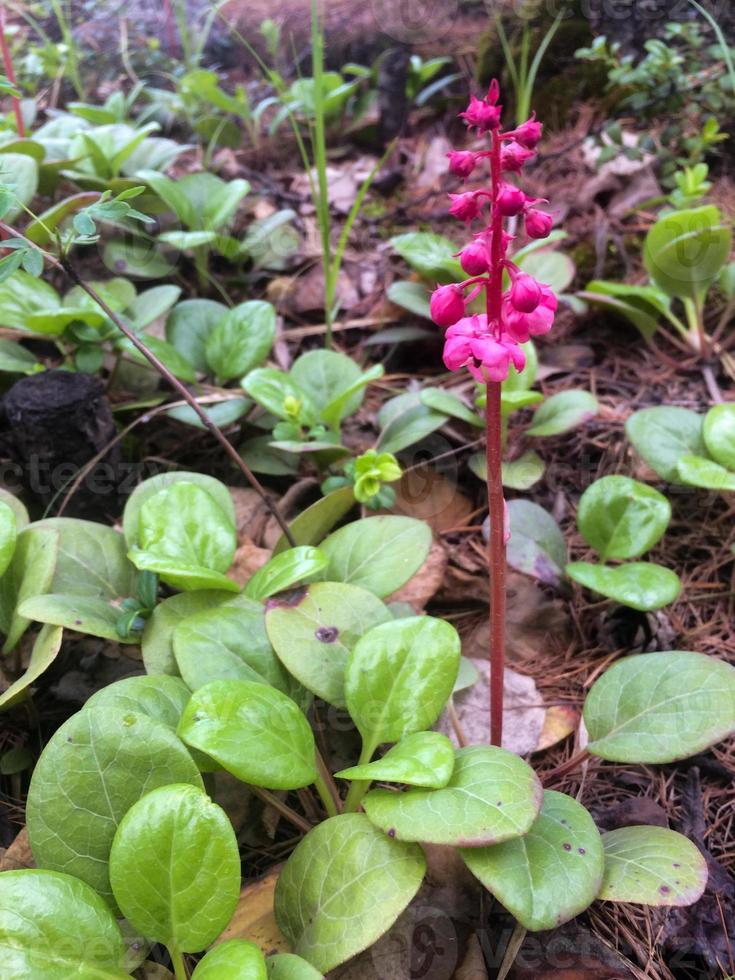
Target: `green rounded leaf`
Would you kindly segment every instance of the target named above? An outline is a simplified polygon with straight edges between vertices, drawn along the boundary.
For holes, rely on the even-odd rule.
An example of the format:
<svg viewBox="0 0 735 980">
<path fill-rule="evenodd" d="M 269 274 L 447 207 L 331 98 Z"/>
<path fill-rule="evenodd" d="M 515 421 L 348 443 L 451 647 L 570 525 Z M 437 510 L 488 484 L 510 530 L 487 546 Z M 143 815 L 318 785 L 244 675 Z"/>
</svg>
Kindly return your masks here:
<svg viewBox="0 0 735 980">
<path fill-rule="evenodd" d="M 69 875 L 45 870 L 27 869 L 0 873 L 0 942 L 3 977 L 21 980 L 35 978 L 46 980 L 120 980 L 130 975 L 122 968 L 125 957 L 125 947 L 120 929 L 108 906 L 93 889 L 82 881 Z"/>
<path fill-rule="evenodd" d="M 117 602 L 121 599 L 135 594 L 138 576 L 134 567 L 127 558 L 124 536 L 113 528 L 96 522 L 69 518 L 47 518 L 29 525 L 29 529 L 43 529 L 57 532 L 59 536 L 59 551 L 50 592 L 62 595 L 82 596 Z"/>
<path fill-rule="evenodd" d="M 221 481 L 201 473 L 182 471 L 175 471 L 156 475 L 140 483 L 127 500 L 123 514 L 123 531 L 128 548 L 138 544 L 139 520 L 141 507 L 149 498 L 176 483 L 182 482 L 195 484 L 211 495 L 233 524 L 236 523 L 234 503 L 229 490 Z"/>
<path fill-rule="evenodd" d="M 201 373 L 206 373 L 208 369 L 206 346 L 208 338 L 218 324 L 228 314 L 228 307 L 221 303 L 206 299 L 185 300 L 174 307 L 166 322 L 165 331 L 167 341 L 172 344 L 185 360 Z"/>
<path fill-rule="evenodd" d="M 175 628 L 185 619 L 200 612 L 217 608 L 225 601 L 232 598 L 231 592 L 215 590 L 201 590 L 192 592 L 178 594 L 165 599 L 157 605 L 146 622 L 141 639 L 141 647 L 144 665 L 148 674 L 155 675 L 168 674 L 176 676 L 179 672 L 173 646 Z"/>
<path fill-rule="evenodd" d="M 532 424 L 526 431 L 529 436 L 553 436 L 569 431 L 581 425 L 596 415 L 599 407 L 596 398 L 588 392 L 580 390 L 568 390 L 556 394 L 546 399 L 535 412 Z"/>
<path fill-rule="evenodd" d="M 356 586 L 332 582 L 315 584 L 286 596 L 270 600 L 267 605 L 266 628 L 270 642 L 283 665 L 305 688 L 331 704 L 341 706 L 345 704 L 344 679 L 348 656 L 361 636 L 377 624 L 393 621 L 390 611 L 374 594 Z"/>
<path fill-rule="evenodd" d="M 362 736 L 364 743 L 375 746 L 383 742 L 397 742 L 405 735 L 430 728 L 438 718 L 452 692 L 459 670 L 461 643 L 456 629 L 445 621 L 434 617 L 422 616 L 384 623 L 369 630 L 356 644 L 348 660 L 345 676 L 345 697 L 348 710 Z"/>
<path fill-rule="evenodd" d="M 328 558 L 329 564 L 320 575 L 321 580 L 337 581 L 360 586 L 382 598 L 402 587 L 422 566 L 431 548 L 432 536 L 430 527 L 417 519 L 399 516 L 378 516 L 353 522 L 334 532 L 321 542 L 320 549 Z"/>
<path fill-rule="evenodd" d="M 317 421 L 317 410 L 310 397 L 297 384 L 290 374 L 271 368 L 258 368 L 248 373 L 242 380 L 241 384 L 247 394 L 270 413 L 283 420 L 292 421 L 287 408 L 287 399 L 292 400 L 300 406 L 299 420 L 302 424 L 311 425 Z"/>
<path fill-rule="evenodd" d="M 420 396 L 422 404 L 429 408 L 460 420 L 478 428 L 484 428 L 484 420 L 475 412 L 466 405 L 457 395 L 452 392 L 436 388 L 426 388 L 421 391 Z"/>
<path fill-rule="evenodd" d="M 219 944 L 209 951 L 198 964 L 192 975 L 192 980 L 268 980 L 265 957 L 257 945 L 250 941 L 239 939 L 232 939 Z"/>
<path fill-rule="evenodd" d="M 590 739 L 588 749 L 593 754 L 612 761 L 647 763 L 668 762 L 693 755 L 735 732 L 735 668 L 724 662 L 703 654 L 683 651 L 674 651 L 631 656 L 618 661 L 595 682 L 585 700 L 584 718 Z"/>
<path fill-rule="evenodd" d="M 0 501 L 4 503 L 13 510 L 16 516 L 16 524 L 18 531 L 24 529 L 29 523 L 30 519 L 25 505 L 14 495 L 0 486 Z"/>
<path fill-rule="evenodd" d="M 681 456 L 688 455 L 706 456 L 706 451 L 702 435 L 702 417 L 690 410 L 678 407 L 658 406 L 636 412 L 626 421 L 625 430 L 631 442 L 644 461 L 664 479 L 670 482 L 678 483 L 677 463 Z"/>
<path fill-rule="evenodd" d="M 60 649 L 61 645 L 63 630 L 59 627 L 44 625 L 39 632 L 34 643 L 27 668 L 24 673 L 0 694 L 0 710 L 5 710 L 13 706 L 24 697 L 29 688 L 45 671 L 55 659 Z"/>
<path fill-rule="evenodd" d="M 507 561 L 510 566 L 547 584 L 558 587 L 564 574 L 563 570 L 567 557 L 566 545 L 563 534 L 553 516 L 536 503 L 522 499 L 508 501 L 508 511 L 511 535 L 507 545 Z"/>
<path fill-rule="evenodd" d="M 238 542 L 235 527 L 229 516 L 209 493 L 194 483 L 180 482 L 167 487 L 145 500 L 140 509 L 138 539 L 141 547 L 131 549 L 129 556 L 138 568 L 151 570 L 160 574 L 164 581 L 183 590 L 217 587 L 239 591 L 238 585 L 224 575 L 231 563 Z"/>
<path fill-rule="evenodd" d="M 53 580 L 59 549 L 59 535 L 57 531 L 30 525 L 18 535 L 16 545 L 9 565 L 0 584 L 0 621 L 6 637 L 2 653 L 7 653 L 14 649 L 30 624 L 30 620 L 19 613 L 19 606 L 26 600 L 49 591 Z"/>
<path fill-rule="evenodd" d="M 43 370 L 43 366 L 32 352 L 20 344 L 3 338 L 0 342 L 0 372 L 6 372 L 16 374 L 31 375 Z"/>
<path fill-rule="evenodd" d="M 717 405 L 710 409 L 705 416 L 703 424 L 703 436 L 705 444 L 710 455 L 716 462 L 730 470 L 735 472 L 735 405 L 730 403 Z"/>
<path fill-rule="evenodd" d="M 319 548 L 308 546 L 297 546 L 274 557 L 255 573 L 245 586 L 244 594 L 254 600 L 261 601 L 273 595 L 290 588 L 325 569 L 328 564 L 328 558 Z"/>
<path fill-rule="evenodd" d="M 431 731 L 422 731 L 407 735 L 380 758 L 372 763 L 354 766 L 336 773 L 337 778 L 365 781 L 379 780 L 435 789 L 443 788 L 449 781 L 455 764 L 454 749 L 449 739 L 440 733 Z"/>
<path fill-rule="evenodd" d="M 12 204 L 3 212 L 3 221 L 12 222 L 23 213 L 23 205 L 29 205 L 35 195 L 38 188 L 39 167 L 37 161 L 25 153 L 6 152 L 0 155 L 0 180 L 5 184 L 9 184 L 13 191 Z"/>
<path fill-rule="evenodd" d="M 262 363 L 270 352 L 275 336 L 276 316 L 274 306 L 264 301 L 252 300 L 240 304 L 229 310 L 206 338 L 205 355 L 209 367 L 220 380 L 227 381 L 239 377 Z"/>
<path fill-rule="evenodd" d="M 32 777 L 27 804 L 27 824 L 32 851 L 39 866 L 72 874 L 88 883 L 107 899 L 112 900 L 108 871 L 109 852 L 118 823 L 135 802 L 153 789 L 172 783 L 188 783 L 201 788 L 201 777 L 187 749 L 169 728 L 139 713 L 108 707 L 92 707 L 79 712 L 58 729 L 46 745 Z"/>
<path fill-rule="evenodd" d="M 304 959 L 294 954 L 280 953 L 267 958 L 266 963 L 268 980 L 323 980 L 323 974 Z"/>
<path fill-rule="evenodd" d="M 677 474 L 681 482 L 688 485 L 722 492 L 735 491 L 735 473 L 710 459 L 691 455 L 681 456 L 677 463 Z"/>
<path fill-rule="evenodd" d="M 592 817 L 584 807 L 569 796 L 546 790 L 541 811 L 525 836 L 487 847 L 462 849 L 461 855 L 470 870 L 498 899 L 527 930 L 534 931 L 552 929 L 571 919 L 588 907 L 597 896 L 602 879 L 604 862 L 602 840 Z"/>
<path fill-rule="evenodd" d="M 327 350 L 314 350 L 301 355 L 294 363 L 289 373 L 292 380 L 300 390 L 304 392 L 320 416 L 330 403 L 339 397 L 342 392 L 352 391 L 344 401 L 340 417 L 353 414 L 359 407 L 363 399 L 364 392 L 361 386 L 352 392 L 353 385 L 361 378 L 362 373 L 358 364 L 345 354 Z"/>
<path fill-rule="evenodd" d="M 107 600 L 84 596 L 45 594 L 27 599 L 18 605 L 18 613 L 28 619 L 43 623 L 67 628 L 74 631 L 107 639 L 117 643 L 138 643 L 136 634 L 122 638 L 117 628 L 120 616 L 120 608 Z"/>
<path fill-rule="evenodd" d="M 479 847 L 519 837 L 528 832 L 540 810 L 543 793 L 540 782 L 531 768 L 516 755 L 503 749 L 489 746 L 472 746 L 457 750 L 453 773 L 447 787 L 435 790 L 411 788 L 404 792 L 375 788 L 364 798 L 363 805 L 371 821 L 395 839 L 468 847 Z"/>
<path fill-rule="evenodd" d="M 538 248 L 525 254 L 519 258 L 514 255 L 514 259 L 522 270 L 536 279 L 550 286 L 554 293 L 563 293 L 573 281 L 575 274 L 575 265 L 571 258 L 563 253 L 550 248 Z"/>
<path fill-rule="evenodd" d="M 567 575 L 580 584 L 599 594 L 639 611 L 654 611 L 675 601 L 681 591 L 681 581 L 673 571 L 655 563 L 647 562 L 633 562 L 619 566 L 597 565 L 585 562 L 573 562 L 564 567 Z"/>
<path fill-rule="evenodd" d="M 16 515 L 13 509 L 7 504 L 0 500 L 0 576 L 3 576 L 9 565 L 15 550 L 17 538 L 17 526 Z"/>
<path fill-rule="evenodd" d="M 456 256 L 457 246 L 445 237 L 432 232 L 409 232 L 391 238 L 390 243 L 397 253 L 417 272 L 433 284 L 437 282 L 446 283 L 462 281 L 466 276 Z"/>
<path fill-rule="evenodd" d="M 509 489 L 524 490 L 529 489 L 539 481 L 545 472 L 545 463 L 536 451 L 531 450 L 524 453 L 516 459 L 502 462 L 502 475 L 503 485 Z M 487 481 L 487 469 L 485 452 L 472 455 L 468 462 L 471 470 L 480 480 Z"/>
<path fill-rule="evenodd" d="M 265 617 L 263 605 L 239 596 L 231 605 L 224 605 L 189 616 L 177 625 L 174 632 L 173 643 L 177 664 L 186 684 L 194 691 L 215 680 L 249 680 L 271 685 L 286 694 L 291 694 L 295 685 L 275 655 L 265 630 Z"/>
<path fill-rule="evenodd" d="M 311 784 L 317 778 L 314 737 L 306 718 L 296 703 L 277 690 L 257 682 L 228 680 L 211 682 L 194 693 L 182 717 L 178 734 L 187 744 L 205 753 L 242 781 L 271 789 L 297 789 Z"/>
<path fill-rule="evenodd" d="M 625 827 L 603 834 L 602 839 L 605 855 L 604 875 L 599 897 L 602 901 L 623 902 L 657 906 L 687 906 L 697 901 L 704 892 L 708 877 L 706 860 L 695 845 L 681 834 L 661 827 L 646 825 Z"/>
<path fill-rule="evenodd" d="M 285 864 L 276 887 L 275 910 L 278 925 L 297 953 L 323 973 L 344 962 L 371 945 L 390 928 L 417 892 L 425 872 L 425 860 L 419 847 L 389 838 L 372 825 L 364 814 L 344 814 L 325 821 L 307 834 Z"/>
<path fill-rule="evenodd" d="M 344 486 L 330 493 L 305 509 L 290 523 L 289 528 L 297 545 L 318 545 L 335 525 L 355 506 L 354 490 L 352 486 Z M 274 556 L 286 550 L 291 546 L 282 534 L 273 550 Z"/>
<path fill-rule="evenodd" d="M 580 498 L 577 519 L 579 530 L 586 542 L 598 551 L 604 561 L 611 558 L 622 559 L 638 557 L 650 549 L 663 536 L 671 517 L 671 507 L 666 497 L 651 487 L 625 476 L 611 475 L 597 480 L 586 489 Z"/>
<path fill-rule="evenodd" d="M 123 678 L 95 692 L 85 703 L 84 708 L 111 708 L 143 714 L 175 731 L 178 726 L 182 714 L 191 696 L 191 692 L 185 683 L 179 678 L 165 675 L 155 676 L 142 675 Z"/>
<path fill-rule="evenodd" d="M 703 294 L 729 259 L 732 243 L 732 235 L 729 229 L 721 225 L 721 216 L 719 210 L 711 204 L 696 208 L 671 212 L 658 220 L 648 232 L 644 247 L 644 262 L 652 280 L 671 296 L 694 300 Z"/>
<path fill-rule="evenodd" d="M 150 792 L 131 807 L 119 824 L 111 848 L 109 862 L 110 881 L 117 904 L 127 920 L 146 937 L 187 952 L 199 951 L 213 942 L 230 921 L 238 902 L 240 890 L 240 859 L 235 833 L 225 812 L 202 791 L 192 785 L 167 785 Z"/>
</svg>

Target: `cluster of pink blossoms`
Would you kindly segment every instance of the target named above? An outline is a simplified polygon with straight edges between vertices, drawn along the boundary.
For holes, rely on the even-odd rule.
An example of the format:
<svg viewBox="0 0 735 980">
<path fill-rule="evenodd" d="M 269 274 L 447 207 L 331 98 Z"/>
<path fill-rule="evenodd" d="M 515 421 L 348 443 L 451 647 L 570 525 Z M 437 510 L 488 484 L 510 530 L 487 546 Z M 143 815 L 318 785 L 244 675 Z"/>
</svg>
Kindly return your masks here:
<svg viewBox="0 0 735 980">
<path fill-rule="evenodd" d="M 519 344 L 550 330 L 558 302 L 550 287 L 523 272 L 505 256 L 512 237 L 503 228 L 504 218 L 522 217 L 526 233 L 532 239 L 545 239 L 551 231 L 552 216 L 534 207 L 543 199 L 532 198 L 504 178 L 504 173 L 519 173 L 526 162 L 533 157 L 541 135 L 541 124 L 533 117 L 514 130 L 503 132 L 500 127 L 501 107 L 497 103 L 500 88 L 494 80 L 484 101 L 472 96 L 468 109 L 459 115 L 480 134 L 490 133 L 490 149 L 482 151 L 453 151 L 448 154 L 451 172 L 466 181 L 483 158 L 490 161 L 491 188 L 450 195 L 450 213 L 467 224 L 482 216 L 485 208 L 489 208 L 488 223 L 458 255 L 462 268 L 470 278 L 461 283 L 437 287 L 431 298 L 431 315 L 437 325 L 447 328 L 443 359 L 448 369 L 457 370 L 466 365 L 477 380 L 499 382 L 507 377 L 510 364 L 520 371 L 525 366 L 525 355 Z M 466 316 L 466 307 L 485 289 L 487 297 L 487 314 Z M 503 293 L 502 282 L 504 271 L 510 277 L 510 287 Z"/>
</svg>

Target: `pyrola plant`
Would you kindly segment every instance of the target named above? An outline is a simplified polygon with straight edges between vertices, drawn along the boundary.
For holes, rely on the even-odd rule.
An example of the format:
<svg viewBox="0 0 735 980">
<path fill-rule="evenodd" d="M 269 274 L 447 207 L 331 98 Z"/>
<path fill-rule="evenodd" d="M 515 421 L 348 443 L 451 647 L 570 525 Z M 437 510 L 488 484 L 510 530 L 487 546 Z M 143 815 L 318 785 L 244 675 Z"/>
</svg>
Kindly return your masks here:
<svg viewBox="0 0 735 980">
<path fill-rule="evenodd" d="M 451 195 L 449 213 L 468 224 L 480 218 L 486 225 L 458 254 L 462 268 L 470 278 L 460 283 L 437 287 L 431 298 L 431 315 L 436 324 L 445 328 L 444 363 L 452 371 L 467 367 L 475 379 L 486 384 L 487 479 L 490 526 L 489 557 L 490 584 L 491 742 L 499 746 L 502 738 L 502 708 L 505 632 L 505 548 L 508 536 L 501 470 L 502 456 L 501 382 L 507 377 L 511 364 L 520 372 L 526 364 L 521 344 L 550 330 L 558 302 L 551 288 L 523 272 L 507 256 L 508 245 L 515 239 L 505 228 L 506 219 L 522 222 L 528 238 L 544 239 L 551 231 L 552 217 L 535 206 L 542 201 L 528 196 L 506 176 L 520 173 L 524 165 L 535 156 L 535 149 L 540 140 L 542 126 L 534 117 L 507 133 L 502 130 L 498 83 L 494 79 L 484 100 L 472 96 L 466 110 L 460 114 L 470 129 L 489 140 L 489 149 L 449 152 L 450 171 L 465 182 L 486 159 L 489 163 L 490 186 Z M 484 290 L 486 302 L 486 313 L 467 315 L 467 308 Z M 504 275 L 508 275 L 509 287 L 503 291 Z"/>
</svg>

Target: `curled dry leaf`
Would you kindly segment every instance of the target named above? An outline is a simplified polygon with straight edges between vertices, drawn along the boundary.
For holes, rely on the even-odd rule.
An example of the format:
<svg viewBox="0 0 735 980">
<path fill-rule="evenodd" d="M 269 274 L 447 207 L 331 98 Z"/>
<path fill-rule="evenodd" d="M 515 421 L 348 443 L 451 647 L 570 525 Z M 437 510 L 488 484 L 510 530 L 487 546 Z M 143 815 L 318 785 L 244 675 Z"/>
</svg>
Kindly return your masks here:
<svg viewBox="0 0 735 980">
<path fill-rule="evenodd" d="M 0 872 L 11 871 L 35 867 L 35 863 L 30 846 L 27 829 L 24 826 L 19 832 L 11 844 L 0 857 Z"/>
</svg>

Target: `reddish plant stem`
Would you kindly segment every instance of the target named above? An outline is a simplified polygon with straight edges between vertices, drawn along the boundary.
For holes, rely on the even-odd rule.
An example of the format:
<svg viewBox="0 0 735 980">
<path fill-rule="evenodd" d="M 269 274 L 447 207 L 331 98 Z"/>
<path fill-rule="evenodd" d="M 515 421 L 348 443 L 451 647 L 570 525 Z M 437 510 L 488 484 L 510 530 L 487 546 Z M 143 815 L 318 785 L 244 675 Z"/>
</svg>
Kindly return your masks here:
<svg viewBox="0 0 735 980">
<path fill-rule="evenodd" d="M 488 382 L 486 386 L 486 449 L 489 520 L 488 564 L 489 572 L 490 674 L 490 742 L 499 747 L 502 741 L 505 644 L 505 572 L 506 560 L 504 534 L 504 501 L 502 479 L 502 441 L 501 382 Z M 492 212 L 490 273 L 486 296 L 488 322 L 500 323 L 502 314 L 503 246 L 503 218 L 498 208 L 494 207 Z M 501 141 L 497 133 L 493 131 L 490 160 L 493 200 L 497 200 L 501 179 Z"/>
<path fill-rule="evenodd" d="M 16 86 L 16 78 L 12 58 L 7 39 L 6 30 L 6 22 L 4 0 L 0 0 L 0 49 L 2 53 L 3 62 L 6 76 L 11 85 Z M 21 100 L 16 96 L 12 96 L 12 102 L 16 123 L 17 130 L 19 138 L 26 138 L 26 133 L 25 125 L 22 113 Z"/>
</svg>

